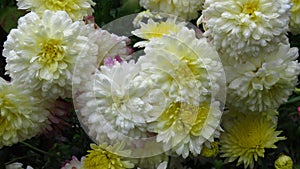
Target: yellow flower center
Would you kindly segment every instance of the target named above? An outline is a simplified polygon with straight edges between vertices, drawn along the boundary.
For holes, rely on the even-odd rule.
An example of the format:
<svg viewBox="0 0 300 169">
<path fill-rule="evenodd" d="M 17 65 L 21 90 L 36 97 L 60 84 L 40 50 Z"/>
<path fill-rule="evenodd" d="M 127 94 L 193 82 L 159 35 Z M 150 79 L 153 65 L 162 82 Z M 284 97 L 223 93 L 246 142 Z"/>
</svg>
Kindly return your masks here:
<svg viewBox="0 0 300 169">
<path fill-rule="evenodd" d="M 148 27 L 144 28 L 141 28 L 141 30 L 143 34 L 145 39 L 158 38 L 162 37 L 163 35 L 167 35 L 171 33 L 169 32 L 178 32 L 179 30 L 175 23 L 163 22 L 153 25 L 148 24 Z"/>
<path fill-rule="evenodd" d="M 263 123 L 259 121 L 260 120 L 254 117 L 250 116 L 248 117 L 250 117 L 247 121 L 245 120 L 244 119 L 244 123 L 238 123 L 238 126 L 236 126 L 238 134 L 235 135 L 239 137 L 239 146 L 244 148 L 252 150 L 254 152 L 259 152 L 259 151 L 264 149 L 265 148 L 264 146 L 266 142 L 267 142 L 266 137 L 269 137 L 266 135 L 269 131 L 270 133 L 270 128 L 269 123 Z"/>
<path fill-rule="evenodd" d="M 64 50 L 62 46 L 60 45 L 61 41 L 59 40 L 50 39 L 50 40 L 43 43 L 42 42 L 41 48 L 41 52 L 37 55 L 39 56 L 38 61 L 42 64 L 47 65 L 52 64 L 55 62 L 62 61 L 64 57 Z"/>
<path fill-rule="evenodd" d="M 165 110 L 159 118 L 158 121 L 163 123 L 164 124 L 162 130 L 166 130 L 171 127 L 172 127 L 179 132 L 183 132 L 191 134 L 195 136 L 199 136 L 201 130 L 205 124 L 208 115 L 209 109 L 207 108 L 207 104 L 206 104 L 202 106 L 195 106 L 191 104 L 182 103 L 178 102 L 174 102 L 176 103 L 171 103 L 169 107 Z"/>
<path fill-rule="evenodd" d="M 196 76 L 201 75 L 201 74 L 206 72 L 207 71 L 200 68 L 198 67 L 200 66 L 198 60 L 197 55 L 193 54 L 192 54 L 188 56 L 186 55 L 182 55 L 180 58 L 181 62 L 185 64 L 186 68 L 179 67 L 181 68 L 179 69 L 184 69 L 188 68 L 188 72 L 185 75 L 191 74 L 188 76 L 194 75 L 192 76 Z"/>
<path fill-rule="evenodd" d="M 54 11 L 62 10 L 69 11 L 73 9 L 69 7 L 67 6 L 72 6 L 70 5 L 75 3 L 73 1 L 75 0 L 45 0 L 45 4 L 46 8 Z"/>
<path fill-rule="evenodd" d="M 257 0 L 252 0 L 254 1 L 247 2 L 247 3 L 243 5 L 242 9 L 242 13 L 249 14 L 247 15 L 254 16 L 254 12 L 258 9 L 259 1 Z"/>
</svg>

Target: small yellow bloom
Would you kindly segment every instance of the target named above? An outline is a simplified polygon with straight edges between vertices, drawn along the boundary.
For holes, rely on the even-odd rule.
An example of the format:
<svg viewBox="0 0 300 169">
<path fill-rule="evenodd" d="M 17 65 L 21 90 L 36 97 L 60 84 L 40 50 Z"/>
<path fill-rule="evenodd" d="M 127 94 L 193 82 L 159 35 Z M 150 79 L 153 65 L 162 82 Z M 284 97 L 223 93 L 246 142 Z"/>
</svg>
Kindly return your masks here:
<svg viewBox="0 0 300 169">
<path fill-rule="evenodd" d="M 281 154 L 275 162 L 274 165 L 276 169 L 293 169 L 293 162 L 290 156 L 289 156 L 282 154 L 282 156 Z"/>
<path fill-rule="evenodd" d="M 108 146 L 105 144 L 99 145 L 99 146 L 95 144 L 91 144 L 90 146 L 92 149 L 93 150 L 88 150 L 89 154 L 87 156 L 83 161 L 83 169 L 122 169 L 133 168 L 134 166 L 131 162 L 127 161 L 123 161 L 122 157 L 119 156 L 113 153 L 113 148 L 112 146 Z"/>
<path fill-rule="evenodd" d="M 212 142 L 211 144 L 210 142 L 210 147 L 204 146 L 203 147 L 201 153 L 202 156 L 204 157 L 208 157 L 208 158 L 217 156 L 217 155 L 219 152 L 219 142 Z"/>
</svg>

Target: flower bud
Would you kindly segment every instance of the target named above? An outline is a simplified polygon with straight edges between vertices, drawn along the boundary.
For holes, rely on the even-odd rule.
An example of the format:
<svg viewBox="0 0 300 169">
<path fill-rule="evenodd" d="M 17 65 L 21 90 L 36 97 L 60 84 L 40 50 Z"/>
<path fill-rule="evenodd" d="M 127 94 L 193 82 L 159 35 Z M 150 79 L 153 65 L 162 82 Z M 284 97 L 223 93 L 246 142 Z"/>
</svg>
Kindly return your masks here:
<svg viewBox="0 0 300 169">
<path fill-rule="evenodd" d="M 293 167 L 293 162 L 290 156 L 288 156 L 283 154 L 279 156 L 275 162 L 274 165 L 276 169 L 292 169 Z"/>
</svg>

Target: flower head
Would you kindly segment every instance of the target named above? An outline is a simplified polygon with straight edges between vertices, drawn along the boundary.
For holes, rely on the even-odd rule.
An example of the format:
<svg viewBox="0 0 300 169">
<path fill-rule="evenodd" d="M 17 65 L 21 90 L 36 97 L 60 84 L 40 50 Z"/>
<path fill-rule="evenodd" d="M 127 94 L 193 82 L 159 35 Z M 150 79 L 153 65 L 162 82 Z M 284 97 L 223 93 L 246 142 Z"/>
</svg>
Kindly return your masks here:
<svg viewBox="0 0 300 169">
<path fill-rule="evenodd" d="M 281 155 L 277 158 L 277 159 L 274 164 L 275 168 L 276 169 L 293 169 L 293 162 L 290 156 L 288 156 L 283 154 Z"/>
<path fill-rule="evenodd" d="M 155 82 L 154 85 L 158 88 L 163 90 L 169 98 L 175 102 L 180 102 L 191 103 L 195 105 L 205 101 L 213 95 L 218 92 L 221 86 L 217 79 L 223 79 L 222 65 L 219 59 L 218 54 L 214 48 L 209 44 L 205 38 L 197 39 L 194 30 L 190 30 L 184 26 L 179 32 L 167 35 L 157 38 L 151 38 L 145 47 L 145 56 L 140 57 L 137 63 L 141 65 L 143 71 Z"/>
<path fill-rule="evenodd" d="M 79 112 L 83 119 L 84 124 L 88 129 L 91 136 L 96 139 L 97 142 L 103 142 L 105 136 L 112 140 L 123 140 L 128 137 L 137 138 L 146 136 L 146 123 L 154 117 L 156 112 L 163 108 L 164 101 L 153 97 L 160 97 L 161 94 L 155 90 L 150 90 L 152 86 L 152 82 L 147 77 L 143 77 L 140 73 L 141 71 L 141 67 L 132 61 L 115 62 L 114 65 L 104 65 L 100 67 L 100 71 L 97 71 L 94 76 L 93 81 L 90 81 L 84 89 L 84 91 L 77 99 L 78 103 L 83 106 L 79 108 Z"/>
<path fill-rule="evenodd" d="M 93 10 L 92 6 L 96 5 L 95 4 L 92 0 L 71 0 L 73 1 L 65 0 L 17 0 L 18 2 L 17 4 L 19 9 L 24 9 L 32 11 L 42 15 L 45 10 L 58 11 L 63 11 L 67 12 L 70 17 L 74 20 L 82 20 L 84 17 L 92 14 L 94 10 Z"/>
<path fill-rule="evenodd" d="M 224 65 L 228 86 L 227 91 L 227 103 L 229 107 L 240 109 L 242 111 L 265 111 L 269 109 L 277 109 L 282 103 L 286 102 L 288 98 L 292 93 L 297 83 L 297 77 L 300 73 L 300 65 L 297 60 L 298 54 L 298 48 L 290 48 L 290 46 L 281 44 L 277 49 L 270 53 L 268 52 L 260 52 L 259 57 L 249 58 L 245 63 L 236 63 L 236 62 L 224 59 Z"/>
<path fill-rule="evenodd" d="M 291 0 L 291 1 L 293 5 L 293 7 L 291 9 L 291 15 L 289 25 L 289 30 L 291 33 L 297 35 L 295 34 L 300 34 L 300 1 L 298 0 Z"/>
<path fill-rule="evenodd" d="M 217 50 L 227 57 L 230 56 L 237 58 L 244 55 L 257 56 L 261 50 L 265 50 L 269 52 L 275 49 L 278 43 L 286 39 L 285 37 L 288 27 L 291 6 L 290 1 L 282 0 L 243 0 L 239 1 L 235 0 L 225 0 L 221 1 L 215 0 L 206 0 L 204 4 L 204 9 L 201 18 L 206 31 L 204 35 L 209 37 L 212 41 Z"/>
<path fill-rule="evenodd" d="M 238 159 L 237 165 L 244 164 L 245 169 L 246 167 L 254 168 L 254 161 L 257 161 L 258 157 L 264 157 L 265 149 L 268 148 L 277 148 L 275 144 L 277 141 L 284 140 L 286 137 L 277 137 L 282 131 L 276 131 L 277 124 L 272 120 L 267 117 L 261 113 L 250 113 L 230 112 L 229 110 L 228 114 L 234 113 L 236 115 L 231 118 L 223 121 L 224 123 L 224 133 L 221 134 L 220 139 L 220 149 L 221 157 L 226 157 L 226 161 L 231 162 Z M 271 112 L 271 113 L 265 112 L 268 114 L 274 114 Z M 270 111 L 274 110 L 269 110 Z"/>
<path fill-rule="evenodd" d="M 169 107 L 164 111 L 154 124 L 154 130 L 157 134 L 157 142 L 163 142 L 166 150 L 173 149 L 178 155 L 182 155 L 185 159 L 189 154 L 190 151 L 195 156 L 200 154 L 202 148 L 202 144 L 206 141 L 212 142 L 214 138 L 218 132 L 218 127 L 220 123 L 220 119 L 222 114 L 219 108 L 219 104 L 216 102 L 210 105 L 206 104 L 195 106 L 191 104 L 180 103 L 176 102 L 177 103 L 171 103 Z"/>
<path fill-rule="evenodd" d="M 123 160 L 123 158 L 113 153 L 117 151 L 121 152 L 118 150 L 116 145 L 112 146 L 108 146 L 105 144 L 100 145 L 92 144 L 90 145 L 92 150 L 88 150 L 89 153 L 83 161 L 83 169 L 124 169 L 133 168 L 134 166 L 131 162 Z M 123 151 L 123 153 L 127 154 L 128 152 Z"/>
<path fill-rule="evenodd" d="M 145 8 L 155 12 L 162 12 L 173 15 L 178 16 L 185 19 L 190 20 L 198 16 L 198 11 L 203 8 L 202 7 L 203 0 L 186 0 L 182 1 L 174 0 L 140 0 L 140 5 Z"/>
<path fill-rule="evenodd" d="M 57 99 L 60 95 L 62 98 L 71 97 L 72 74 L 75 66 L 75 61 L 81 59 L 85 64 L 77 66 L 77 69 L 82 70 L 86 67 L 87 64 L 96 62 L 97 50 L 97 46 L 91 41 L 87 37 L 82 30 L 87 28 L 84 23 L 79 21 L 73 22 L 69 17 L 66 12 L 62 11 L 55 12 L 49 11 L 45 11 L 41 19 L 36 13 L 31 12 L 20 18 L 18 22 L 18 28 L 11 30 L 5 43 L 4 46 L 3 54 L 6 58 L 7 63 L 6 68 L 7 72 L 13 79 L 17 79 L 22 83 L 26 84 L 30 88 L 35 91 L 42 94 L 42 96 Z"/>
<path fill-rule="evenodd" d="M 40 97 L 35 97 L 33 93 L 21 84 L 15 82 L 7 82 L 1 78 L 0 81 L 0 149 L 4 146 L 10 146 L 14 144 L 25 140 L 33 137 L 38 134 L 42 132 L 42 131 L 46 125 L 47 117 L 49 113 L 45 108 L 45 105 Z"/>
</svg>

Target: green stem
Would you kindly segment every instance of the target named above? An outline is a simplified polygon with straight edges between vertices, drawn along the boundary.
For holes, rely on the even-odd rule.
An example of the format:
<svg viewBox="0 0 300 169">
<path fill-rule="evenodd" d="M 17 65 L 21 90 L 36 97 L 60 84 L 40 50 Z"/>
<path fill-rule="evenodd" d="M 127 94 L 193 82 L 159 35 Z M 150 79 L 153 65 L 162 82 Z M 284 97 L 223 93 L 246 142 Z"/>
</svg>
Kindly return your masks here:
<svg viewBox="0 0 300 169">
<path fill-rule="evenodd" d="M 49 155 L 49 153 L 40 149 L 37 148 L 25 142 L 21 142 L 22 144 L 32 149 L 33 150 L 42 154 Z"/>
<path fill-rule="evenodd" d="M 300 96 L 292 98 L 285 103 L 283 104 L 288 104 L 296 102 L 299 102 L 300 100 Z"/>
<path fill-rule="evenodd" d="M 20 157 L 17 157 L 13 159 L 12 160 L 5 163 L 5 165 L 12 164 L 10 163 L 16 162 L 23 159 L 29 158 L 31 156 L 24 156 Z"/>
</svg>

